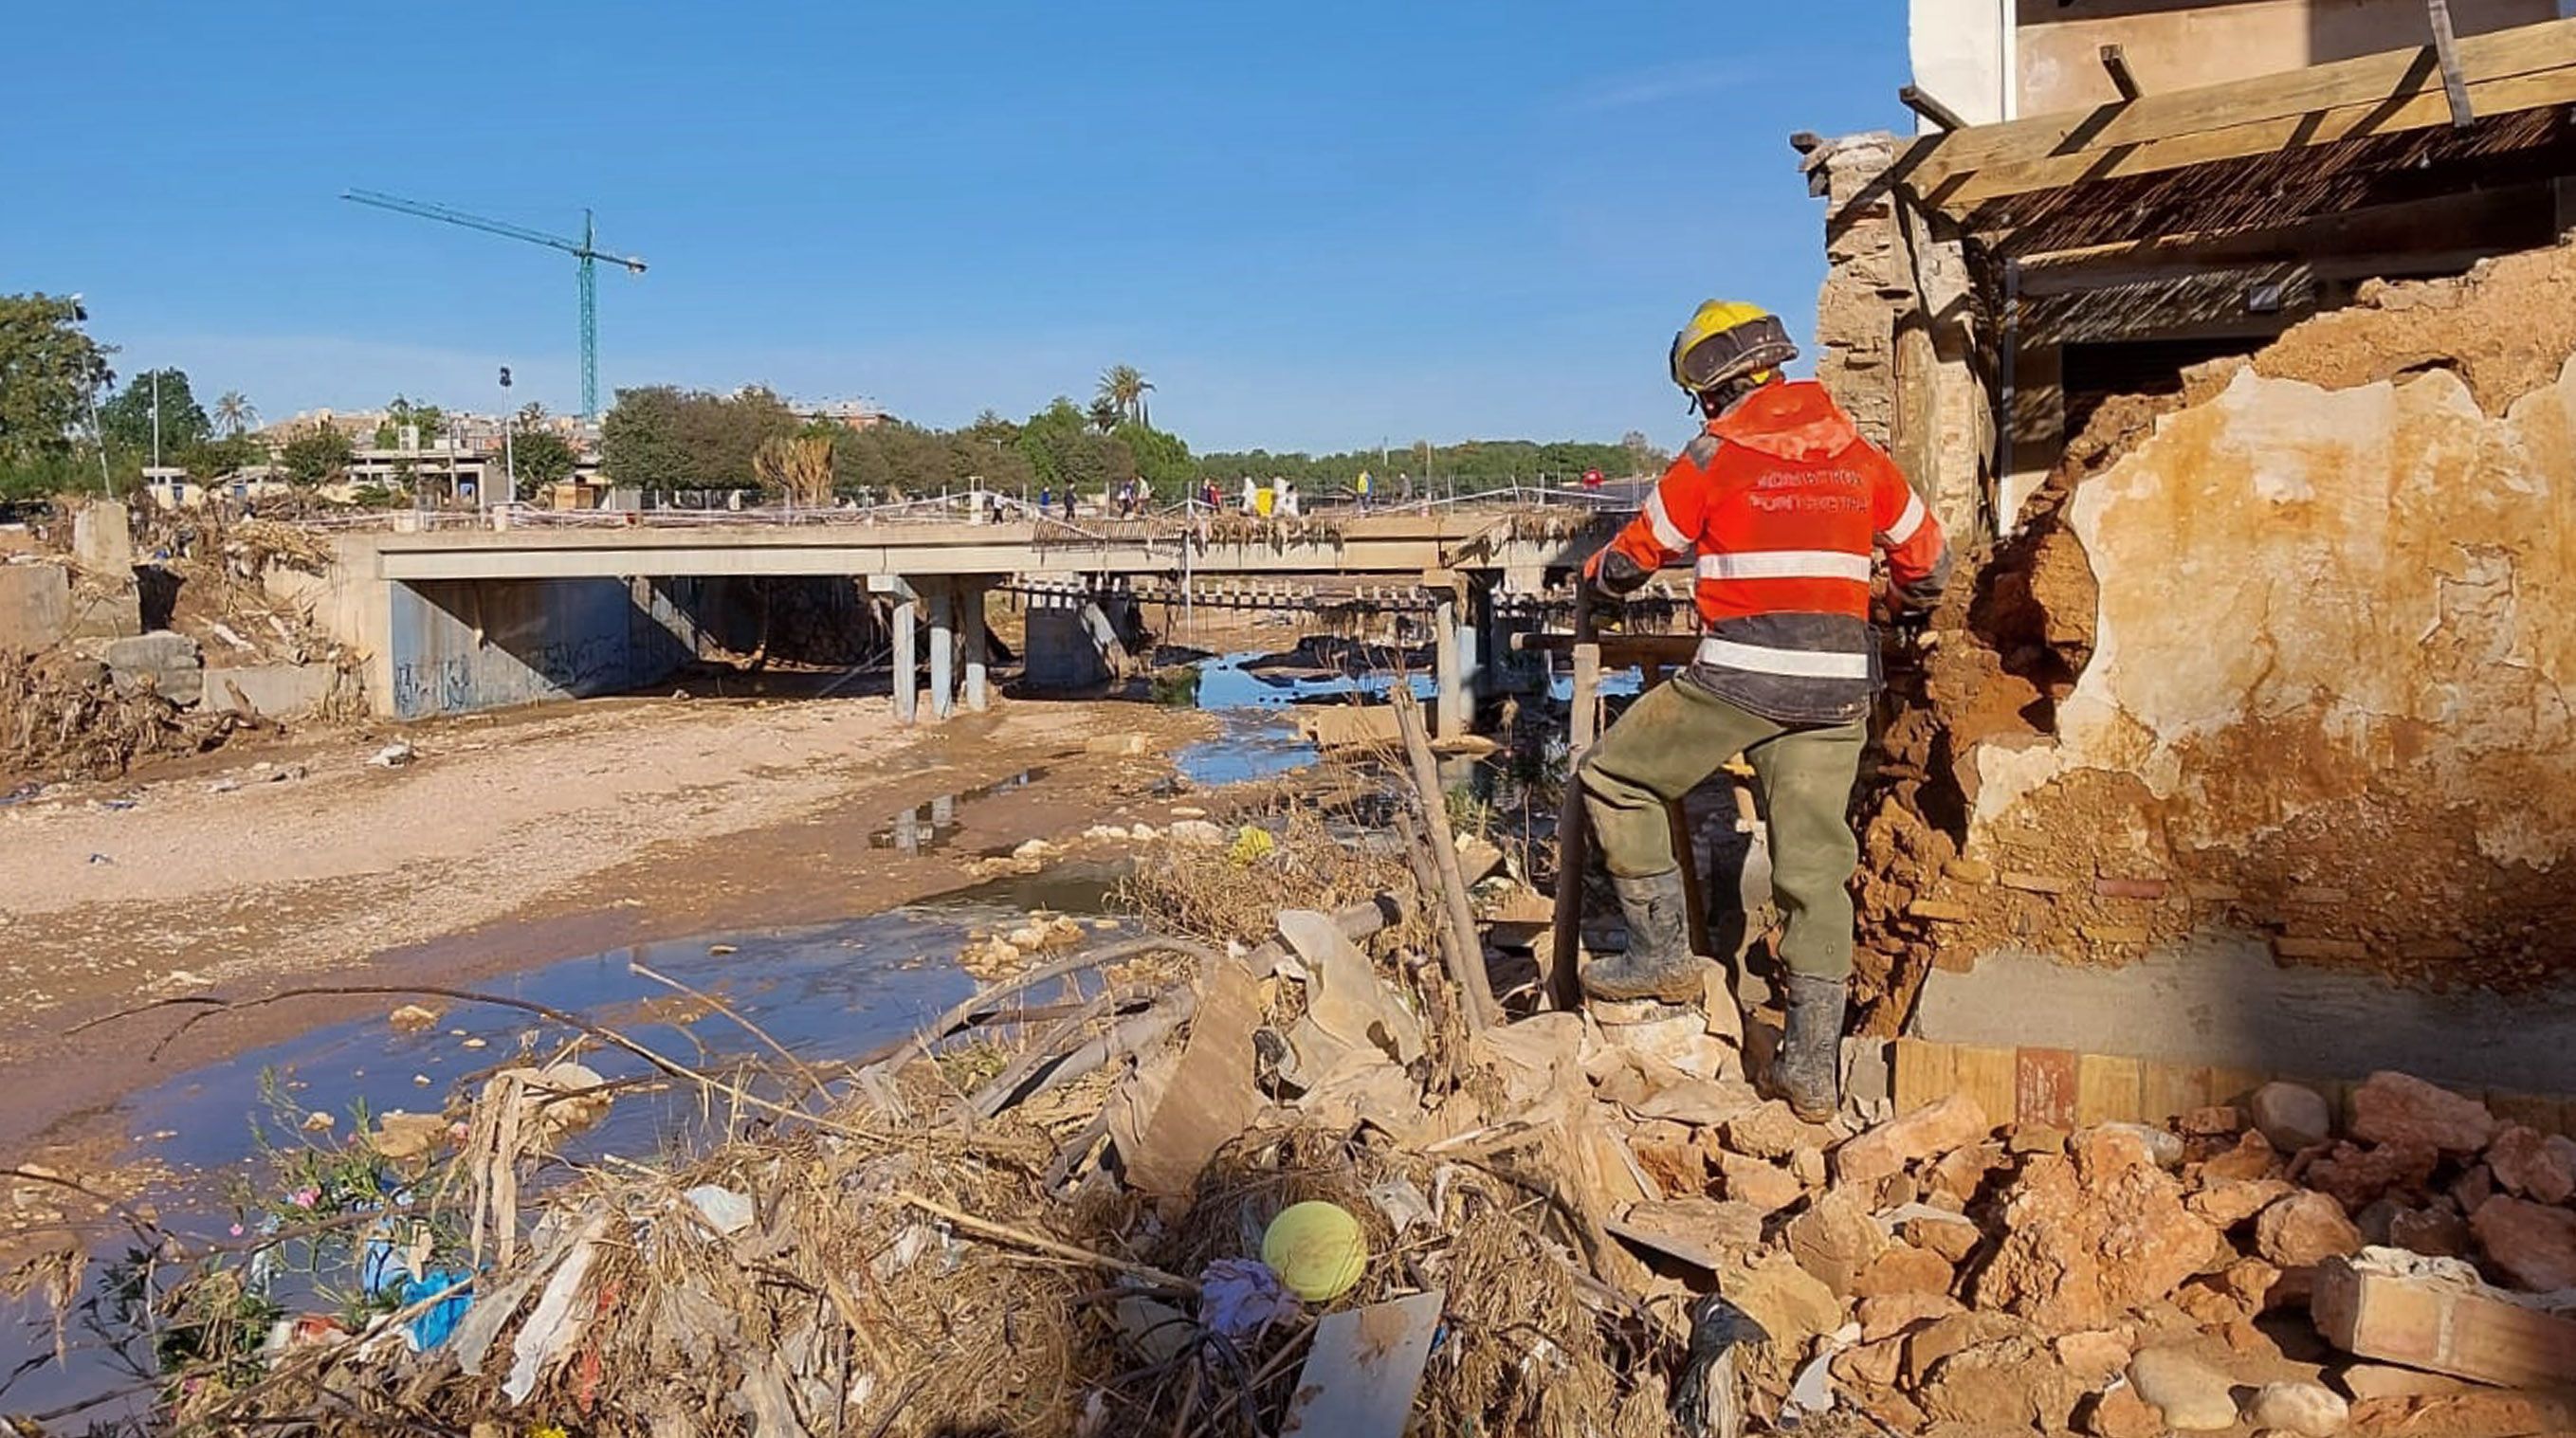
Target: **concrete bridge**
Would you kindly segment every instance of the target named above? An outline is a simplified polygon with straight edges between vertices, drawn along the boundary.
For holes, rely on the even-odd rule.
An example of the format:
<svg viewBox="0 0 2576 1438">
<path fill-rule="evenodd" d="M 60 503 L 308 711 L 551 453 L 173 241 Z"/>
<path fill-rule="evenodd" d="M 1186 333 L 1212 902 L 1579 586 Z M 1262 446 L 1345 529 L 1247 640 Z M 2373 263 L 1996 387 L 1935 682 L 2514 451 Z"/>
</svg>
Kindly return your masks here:
<svg viewBox="0 0 2576 1438">
<path fill-rule="evenodd" d="M 996 586 L 1082 586 L 1064 601 L 1037 600 L 1029 612 L 1028 675 L 1067 688 L 1104 675 L 1104 653 L 1115 650 L 1113 606 L 1142 579 L 1169 594 L 1208 580 L 1335 576 L 1393 581 L 1429 592 L 1447 730 L 1463 723 L 1461 695 L 1504 644 L 1494 629 L 1495 595 L 1536 593 L 1595 548 L 1618 517 L 1564 506 L 1543 510 L 1462 505 L 1411 513 L 1347 513 L 1263 522 L 1235 516 L 984 523 L 828 513 L 785 524 L 688 515 L 666 523 L 586 522 L 337 532 L 327 575 L 285 580 L 337 634 L 369 656 L 368 691 L 378 712 L 404 719 L 619 690 L 656 682 L 690 658 L 737 647 L 718 640 L 745 601 L 741 580 L 795 577 L 852 578 L 889 608 L 898 716 L 915 718 L 924 657 L 933 717 L 990 702 L 984 596 Z"/>
</svg>

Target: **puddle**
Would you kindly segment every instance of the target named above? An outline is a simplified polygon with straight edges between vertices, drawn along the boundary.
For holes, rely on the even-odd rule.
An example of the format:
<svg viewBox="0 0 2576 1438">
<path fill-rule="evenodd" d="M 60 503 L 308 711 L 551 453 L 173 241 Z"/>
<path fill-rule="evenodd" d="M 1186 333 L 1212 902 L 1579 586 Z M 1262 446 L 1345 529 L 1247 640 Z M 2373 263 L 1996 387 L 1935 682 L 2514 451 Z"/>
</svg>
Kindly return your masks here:
<svg viewBox="0 0 2576 1438">
<path fill-rule="evenodd" d="M 978 987 L 952 961 L 968 930 L 1019 922 L 1031 906 L 1093 916 L 1115 875 L 1104 868 L 965 890 L 914 906 L 839 924 L 645 945 L 558 962 L 474 985 L 479 991 L 545 1005 L 603 1024 L 683 1065 L 703 1069 L 775 1055 L 731 1018 L 636 972 L 639 965 L 720 999 L 804 1061 L 853 1059 L 907 1033 Z M 289 1040 L 181 1073 L 133 1096 L 121 1108 L 135 1154 L 170 1169 L 177 1177 L 142 1196 L 170 1232 L 203 1242 L 223 1238 L 236 1220 L 229 1195 L 266 1148 L 305 1142 L 299 1123 L 307 1109 L 335 1115 L 321 1141 L 345 1140 L 355 1126 L 352 1110 L 434 1112 L 502 1066 L 550 1060 L 577 1031 L 528 1013 L 503 1007 L 425 1000 L 446 1009 L 426 1032 L 396 1034 L 382 1013 L 318 1027 Z M 579 1058 L 609 1081 L 650 1080 L 618 1095 L 598 1124 L 564 1145 L 563 1157 L 576 1162 L 643 1161 L 702 1142 L 723 1119 L 722 1103 L 707 1109 L 694 1085 L 661 1082 L 644 1059 L 592 1042 Z M 63 1367 L 47 1362 L 8 1380 L 0 1410 L 39 1412 L 106 1392 L 131 1379 L 91 1339 Z M 0 1303 L 0 1328 L 18 1341 L 0 1344 L 0 1379 L 22 1358 L 47 1351 L 51 1334 L 36 1305 Z M 281 1278 L 277 1297 L 291 1308 L 315 1303 Z M 91 1416 L 140 1416 L 136 1409 L 109 1406 Z M 1119 931 L 1094 931 L 1086 943 L 1115 941 Z"/>
<path fill-rule="evenodd" d="M 937 797 L 905 811 L 870 837 L 870 848 L 891 849 L 911 856 L 941 848 L 953 835 L 958 823 L 957 810 L 960 804 L 1023 788 L 1044 778 L 1050 770 L 1041 765 L 988 784 Z"/>
<path fill-rule="evenodd" d="M 1210 787 L 1274 777 L 1318 762 L 1320 751 L 1284 712 L 1301 703 L 1389 692 L 1397 678 L 1384 672 L 1347 676 L 1275 678 L 1249 670 L 1245 665 L 1274 657 L 1254 652 L 1229 654 L 1197 665 L 1196 708 L 1219 714 L 1225 730 L 1218 738 L 1186 746 L 1173 756 L 1177 770 L 1193 784 Z M 1410 682 L 1416 696 L 1428 700 L 1437 688 L 1431 676 L 1415 675 Z"/>
</svg>

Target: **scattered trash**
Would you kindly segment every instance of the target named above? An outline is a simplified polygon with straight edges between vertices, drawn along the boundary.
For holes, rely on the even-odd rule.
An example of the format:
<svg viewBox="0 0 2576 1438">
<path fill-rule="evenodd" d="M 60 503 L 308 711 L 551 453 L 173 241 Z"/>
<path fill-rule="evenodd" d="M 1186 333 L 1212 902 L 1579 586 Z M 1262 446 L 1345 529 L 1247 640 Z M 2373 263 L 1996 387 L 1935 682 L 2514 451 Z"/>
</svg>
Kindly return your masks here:
<svg viewBox="0 0 2576 1438">
<path fill-rule="evenodd" d="M 392 1010 L 388 1015 L 388 1023 L 397 1033 L 414 1034 L 424 1032 L 436 1026 L 441 1018 L 441 1011 L 418 1003 L 406 1003 Z"/>
<path fill-rule="evenodd" d="M 1265 1262 L 1238 1258 L 1222 1258 L 1210 1263 L 1200 1276 L 1199 1324 L 1211 1331 L 1238 1343 L 1253 1339 L 1274 1324 L 1291 1318 L 1300 1312 L 1299 1304 L 1284 1291 L 1279 1275 Z"/>
<path fill-rule="evenodd" d="M 730 1237 L 749 1227 L 755 1219 L 755 1210 L 749 1198 L 735 1191 L 714 1185 L 700 1185 L 686 1191 L 683 1196 L 719 1235 Z"/>
<path fill-rule="evenodd" d="M 416 752 L 410 743 L 397 741 L 381 748 L 369 761 L 372 766 L 383 768 L 397 768 L 413 763 Z"/>
</svg>

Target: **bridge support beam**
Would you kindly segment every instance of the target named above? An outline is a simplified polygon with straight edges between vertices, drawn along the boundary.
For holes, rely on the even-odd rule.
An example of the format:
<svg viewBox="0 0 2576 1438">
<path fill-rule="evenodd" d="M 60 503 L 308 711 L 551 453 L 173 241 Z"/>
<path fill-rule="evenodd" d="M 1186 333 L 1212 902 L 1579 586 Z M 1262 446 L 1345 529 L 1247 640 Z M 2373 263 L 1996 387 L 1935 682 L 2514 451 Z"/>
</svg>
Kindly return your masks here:
<svg viewBox="0 0 2576 1438">
<path fill-rule="evenodd" d="M 896 603 L 893 612 L 892 694 L 895 719 L 908 726 L 918 721 L 918 601 L 907 594 Z"/>
<path fill-rule="evenodd" d="M 1460 646 L 1459 607 L 1454 597 L 1442 597 L 1436 604 L 1433 619 L 1435 662 L 1435 738 L 1453 741 L 1465 735 L 1468 701 L 1462 668 Z"/>
<path fill-rule="evenodd" d="M 957 653 L 956 632 L 957 584 L 952 580 L 933 581 L 927 593 L 930 625 L 929 674 L 932 718 L 943 721 L 953 716 L 956 702 L 955 670 Z"/>
<path fill-rule="evenodd" d="M 979 580 L 959 580 L 960 633 L 963 652 L 965 706 L 969 712 L 982 713 L 989 709 L 989 635 L 986 622 L 987 586 Z"/>
</svg>

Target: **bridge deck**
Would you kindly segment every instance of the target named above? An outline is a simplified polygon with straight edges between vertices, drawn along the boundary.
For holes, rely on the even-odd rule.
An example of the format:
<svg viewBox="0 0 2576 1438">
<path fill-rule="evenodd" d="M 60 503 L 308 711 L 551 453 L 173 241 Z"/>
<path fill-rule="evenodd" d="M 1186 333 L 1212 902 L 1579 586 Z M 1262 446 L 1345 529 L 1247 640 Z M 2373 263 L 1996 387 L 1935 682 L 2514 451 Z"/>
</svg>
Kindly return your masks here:
<svg viewBox="0 0 2576 1438">
<path fill-rule="evenodd" d="M 1346 574 L 1421 575 L 1442 570 L 1574 565 L 1598 540 L 1514 540 L 1510 521 L 1492 512 L 1456 511 L 1433 515 L 1361 516 L 1259 536 L 1221 530 L 1204 543 L 1179 524 L 1128 523 L 1085 537 L 1051 524 L 906 523 L 667 528 L 451 530 L 345 535 L 343 553 L 362 574 L 370 551 L 376 578 L 398 581 L 733 575 L 1074 576 L 1108 573 L 1179 573 L 1185 565 L 1192 574 Z"/>
</svg>

